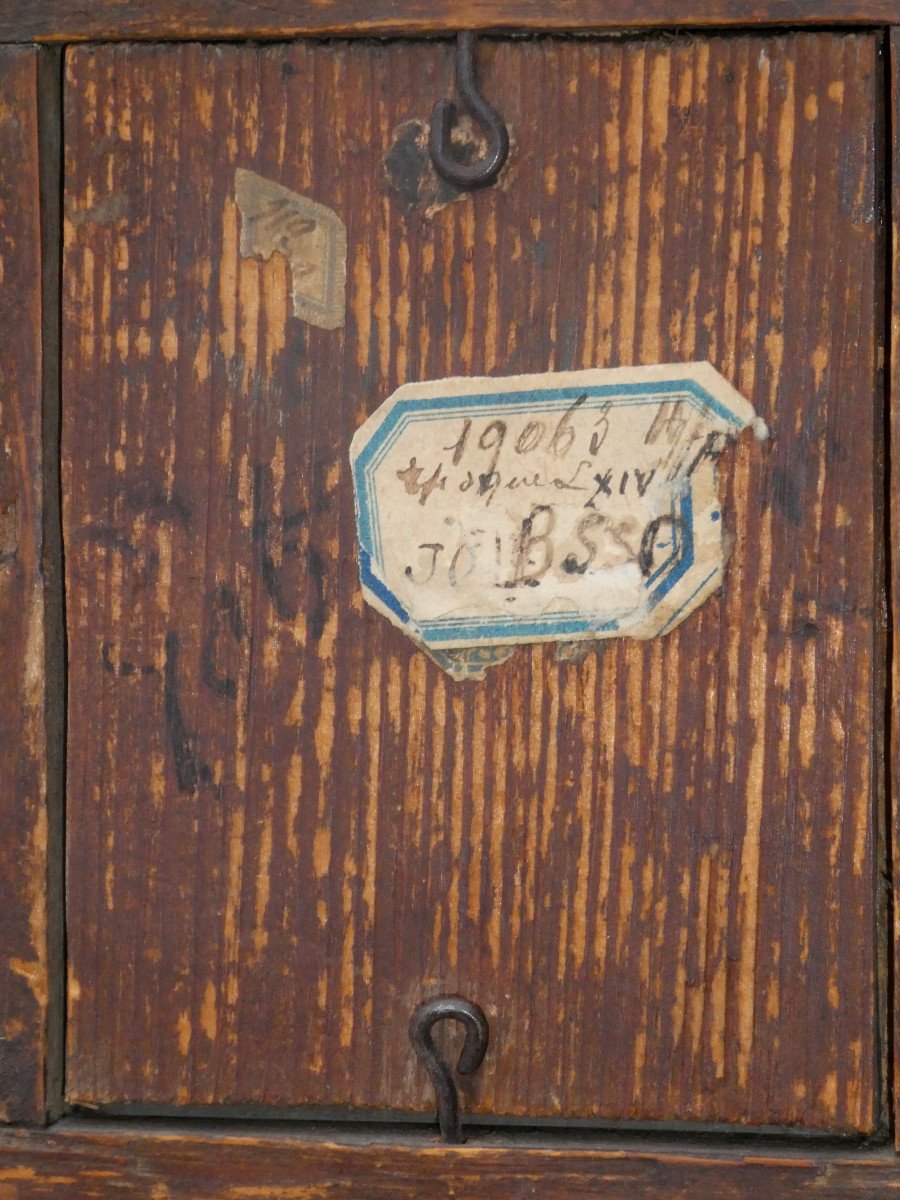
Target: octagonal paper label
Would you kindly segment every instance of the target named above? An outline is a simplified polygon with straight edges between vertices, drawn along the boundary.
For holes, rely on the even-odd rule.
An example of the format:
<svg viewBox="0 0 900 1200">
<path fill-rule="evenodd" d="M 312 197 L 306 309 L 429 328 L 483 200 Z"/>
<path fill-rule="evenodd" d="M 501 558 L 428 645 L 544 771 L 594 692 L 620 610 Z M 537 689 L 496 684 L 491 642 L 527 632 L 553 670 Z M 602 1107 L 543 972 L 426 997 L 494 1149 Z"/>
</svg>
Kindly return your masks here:
<svg viewBox="0 0 900 1200">
<path fill-rule="evenodd" d="M 644 639 L 668 633 L 720 586 L 726 557 L 716 464 L 723 447 L 751 424 L 760 438 L 767 432 L 750 405 L 709 363 L 699 363 L 495 378 L 459 378 L 403 385 L 359 428 L 351 444 L 362 587 L 366 600 L 456 678 L 476 678 L 524 644 L 549 641 L 572 643 L 621 636 Z"/>
</svg>

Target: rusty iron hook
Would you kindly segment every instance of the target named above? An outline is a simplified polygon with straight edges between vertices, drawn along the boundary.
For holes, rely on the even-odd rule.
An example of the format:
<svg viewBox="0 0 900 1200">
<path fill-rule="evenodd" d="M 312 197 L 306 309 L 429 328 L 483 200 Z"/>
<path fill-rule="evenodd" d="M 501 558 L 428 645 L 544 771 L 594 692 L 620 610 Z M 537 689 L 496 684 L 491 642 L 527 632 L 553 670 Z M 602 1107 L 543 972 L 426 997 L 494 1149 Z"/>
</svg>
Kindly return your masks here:
<svg viewBox="0 0 900 1200">
<path fill-rule="evenodd" d="M 486 130 L 488 138 L 488 151 L 482 158 L 470 163 L 463 163 L 453 151 L 451 139 L 452 128 L 457 116 L 457 107 L 453 101 L 441 100 L 436 104 L 432 114 L 429 136 L 429 153 L 436 171 L 445 180 L 463 189 L 469 189 L 486 186 L 494 182 L 506 161 L 509 151 L 509 135 L 505 123 L 497 112 L 479 92 L 476 75 L 475 58 L 475 34 L 471 31 L 460 31 L 457 35 L 456 68 L 457 86 L 464 109 Z"/>
<path fill-rule="evenodd" d="M 486 1017 L 479 1006 L 459 996 L 445 995 L 424 1002 L 417 1007 L 409 1022 L 409 1034 L 414 1050 L 428 1073 L 437 1095 L 439 1127 L 444 1140 L 453 1144 L 462 1144 L 465 1140 L 461 1127 L 457 1088 L 450 1069 L 437 1052 L 432 1035 L 433 1026 L 440 1021 L 450 1019 L 460 1022 L 465 1028 L 465 1041 L 455 1069 L 461 1074 L 472 1074 L 481 1064 L 487 1051 L 489 1034 Z"/>
</svg>

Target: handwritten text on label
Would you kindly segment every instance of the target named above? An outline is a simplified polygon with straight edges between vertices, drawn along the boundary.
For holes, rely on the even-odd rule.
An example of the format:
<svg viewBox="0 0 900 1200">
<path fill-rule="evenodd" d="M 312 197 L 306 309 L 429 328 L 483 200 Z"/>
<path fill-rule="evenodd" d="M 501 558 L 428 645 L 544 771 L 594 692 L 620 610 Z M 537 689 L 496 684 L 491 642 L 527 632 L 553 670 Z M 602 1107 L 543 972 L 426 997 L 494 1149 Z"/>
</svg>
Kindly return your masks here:
<svg viewBox="0 0 900 1200">
<path fill-rule="evenodd" d="M 479 676 L 491 661 L 508 657 L 511 647 L 535 641 L 567 641 L 615 636 L 652 637 L 673 628 L 721 584 L 724 555 L 715 463 L 726 443 L 756 419 L 751 406 L 707 363 L 495 379 L 457 379 L 402 387 L 358 430 L 352 445 L 362 584 L 367 599 L 458 678 Z"/>
</svg>

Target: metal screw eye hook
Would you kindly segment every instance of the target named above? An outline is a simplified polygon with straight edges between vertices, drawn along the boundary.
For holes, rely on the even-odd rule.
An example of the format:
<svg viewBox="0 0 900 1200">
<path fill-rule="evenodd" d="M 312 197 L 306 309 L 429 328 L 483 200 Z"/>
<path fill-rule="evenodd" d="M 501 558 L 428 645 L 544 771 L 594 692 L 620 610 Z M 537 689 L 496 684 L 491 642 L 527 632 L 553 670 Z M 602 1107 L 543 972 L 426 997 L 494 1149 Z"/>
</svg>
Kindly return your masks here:
<svg viewBox="0 0 900 1200">
<path fill-rule="evenodd" d="M 487 1020 L 481 1008 L 469 1001 L 457 996 L 442 996 L 422 1003 L 413 1013 L 409 1026 L 410 1039 L 417 1055 L 427 1070 L 437 1096 L 439 1127 L 445 1142 L 461 1145 L 465 1140 L 461 1127 L 457 1087 L 450 1069 L 438 1054 L 433 1041 L 432 1028 L 440 1021 L 450 1019 L 460 1022 L 465 1027 L 465 1041 L 455 1070 L 461 1074 L 472 1074 L 481 1064 L 487 1051 L 489 1034 Z"/>
<path fill-rule="evenodd" d="M 486 130 L 488 137 L 488 151 L 481 159 L 471 163 L 463 163 L 452 151 L 451 134 L 457 113 L 456 105 L 450 100 L 440 100 L 433 110 L 429 135 L 429 153 L 436 172 L 448 182 L 464 189 L 487 186 L 495 181 L 507 159 L 509 150 L 509 135 L 504 121 L 478 90 L 475 63 L 475 34 L 471 31 L 462 31 L 457 34 L 456 72 L 457 86 L 464 108 Z"/>
</svg>

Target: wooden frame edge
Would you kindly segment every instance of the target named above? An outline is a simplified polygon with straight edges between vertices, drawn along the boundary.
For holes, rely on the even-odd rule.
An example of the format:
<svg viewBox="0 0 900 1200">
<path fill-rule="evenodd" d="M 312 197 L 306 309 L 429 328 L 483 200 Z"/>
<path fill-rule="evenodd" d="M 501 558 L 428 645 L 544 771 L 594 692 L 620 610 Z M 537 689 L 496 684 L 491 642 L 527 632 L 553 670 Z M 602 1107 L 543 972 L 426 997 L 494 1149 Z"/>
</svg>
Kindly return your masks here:
<svg viewBox="0 0 900 1200">
<path fill-rule="evenodd" d="M 690 1195 L 693 1200 L 813 1200 L 847 1200 L 852 1197 L 883 1195 L 900 1188 L 900 1164 L 891 1147 L 863 1148 L 827 1146 L 814 1142 L 783 1145 L 770 1138 L 728 1142 L 716 1136 L 679 1139 L 595 1136 L 562 1140 L 524 1135 L 502 1146 L 485 1130 L 463 1147 L 442 1146 L 432 1129 L 303 1127 L 256 1123 L 230 1127 L 184 1121 L 90 1120 L 67 1118 L 47 1131 L 7 1131 L 0 1133 L 0 1197 L 18 1200 L 76 1200 L 113 1195 L 123 1200 L 160 1196 L 170 1200 L 248 1200 L 248 1196 L 295 1200 L 394 1200 L 426 1194 L 439 1200 L 498 1200 L 502 1197 L 541 1195 L 542 1200 L 594 1200 L 663 1200 Z"/>
<path fill-rule="evenodd" d="M 0 515 L 3 531 L 0 552 L 0 715 L 5 736 L 0 745 L 0 1051 L 0 1121 L 42 1123 L 47 1112 L 47 1045 L 51 1020 L 49 994 L 49 915 L 47 899 L 49 831 L 46 710 L 47 590 L 43 511 L 43 335 L 42 306 L 44 271 L 40 205 L 40 48 L 3 45 L 0 49 L 0 240 L 4 249 L 0 298 L 12 327 L 0 346 L 0 373 L 4 388 L 0 418 Z"/>
<path fill-rule="evenodd" d="M 3 653 L 5 745 L 0 750 L 0 951 L 0 1121 L 42 1124 L 62 1113 L 63 1032 L 65 997 L 63 882 L 62 874 L 65 672 L 62 553 L 59 513 L 59 352 L 60 138 L 61 52 L 58 48 L 0 45 L 3 71 L 0 90 L 5 118 L 3 141 L 4 188 L 0 232 L 3 236 L 4 268 L 0 293 L 13 323 L 9 338 L 0 349 L 0 370 L 5 382 L 0 430 L 14 466 L 0 461 L 5 519 L 13 518 L 14 535 L 6 525 L 0 560 L 0 623 L 14 632 Z"/>
<path fill-rule="evenodd" d="M 38 46 L 37 51 L 38 134 L 40 195 L 41 323 L 42 558 L 41 565 L 44 593 L 44 662 L 45 804 L 47 816 L 46 880 L 47 944 L 47 1017 L 43 1120 L 56 1120 L 63 1112 L 66 992 L 65 935 L 65 788 L 67 673 L 62 522 L 60 435 L 61 431 L 62 153 L 63 46 Z"/>
<path fill-rule="evenodd" d="M 44 41 L 283 38 L 303 36 L 403 36 L 446 35 L 459 28 L 500 31 L 577 33 L 684 27 L 878 25 L 900 22 L 900 0 L 687 0 L 673 16 L 671 0 L 571 0 L 554 6 L 541 0 L 349 0 L 285 0 L 276 8 L 261 0 L 96 0 L 89 7 L 77 0 L 0 0 L 0 41 L 15 42 Z"/>
<path fill-rule="evenodd" d="M 886 579 L 889 597 L 888 725 L 886 731 L 888 750 L 886 761 L 890 828 L 888 832 L 891 850 L 891 910 L 893 930 L 893 962 L 888 981 L 893 1009 L 892 1069 L 894 1124 L 896 1143 L 900 1151 L 900 1096 L 896 1085 L 900 1075 L 900 996 L 896 982 L 900 975 L 900 713 L 896 707 L 900 694 L 900 639 L 896 634 L 900 617 L 900 553 L 894 543 L 894 531 L 900 530 L 900 490 L 896 474 L 900 458 L 900 27 L 889 30 L 887 129 L 889 152 L 887 164 L 889 216 L 887 233 L 890 240 L 888 256 L 889 282 L 886 361 L 887 418 L 886 463 L 887 500 Z"/>
<path fill-rule="evenodd" d="M 314 1196 L 326 1185 L 337 1199 L 412 1194 L 426 1184 L 438 1195 L 487 1200 L 533 1181 L 547 1200 L 572 1195 L 634 1198 L 674 1195 L 697 1180 L 691 1197 L 770 1196 L 776 1178 L 785 1180 L 778 1197 L 872 1195 L 874 1185 L 900 1187 L 900 1164 L 888 1148 L 857 1150 L 766 1147 L 764 1154 L 709 1142 L 624 1143 L 614 1139 L 586 1148 L 523 1145 L 444 1148 L 412 1135 L 387 1139 L 361 1135 L 334 1142 L 282 1130 L 260 1133 L 157 1126 L 147 1122 L 89 1122 L 68 1118 L 46 1132 L 0 1131 L 0 1200 L 7 1200 L 7 1182 L 15 1179 L 13 1197 L 95 1195 L 97 1173 L 109 1171 L 128 1195 L 147 1196 L 147 1180 L 157 1178 L 176 1197 L 245 1197 L 251 1170 L 259 1180 L 259 1195 L 299 1180 L 290 1197 Z M 427 3 L 382 4 L 369 19 L 353 19 L 361 5 L 345 0 L 316 5 L 295 0 L 298 25 L 218 25 L 215 1 L 193 3 L 187 25 L 180 24 L 177 14 L 151 13 L 142 27 L 129 28 L 127 10 L 121 27 L 75 31 L 62 22 L 54 32 L 25 26 L 19 35 L 6 29 L 11 19 L 0 10 L 0 40 L 53 42 L 98 37 L 123 38 L 371 35 L 447 33 L 459 25 L 487 29 L 511 28 L 551 32 L 713 25 L 884 24 L 900 21 L 900 0 L 879 0 L 868 5 L 817 4 L 815 13 L 797 14 L 797 4 L 703 1 L 676 19 L 663 20 L 663 0 L 651 0 L 638 15 L 626 16 L 626 5 L 615 0 L 605 7 L 604 21 L 596 22 L 597 3 L 577 0 L 561 15 L 535 15 L 541 5 L 525 0 L 468 5 L 450 0 L 439 17 L 421 14 Z M 890 396 L 900 393 L 900 28 L 890 33 L 893 160 Z M 900 963 L 900 804 L 893 804 L 894 926 L 896 962 Z M 891 745 L 894 790 L 900 777 L 900 717 L 893 713 Z M 900 568 L 890 563 L 893 623 L 900 617 Z M 895 643 L 892 656 L 893 696 L 900 696 L 900 651 Z M 891 488 L 891 522 L 900 522 L 900 493 Z M 900 433 L 892 421 L 891 453 L 900 456 Z M 67 2 L 48 5 L 49 15 L 74 7 Z M 895 1029 L 900 1029 L 900 1002 L 894 993 Z M 895 1032 L 895 1079 L 900 1062 Z M 232 1185 L 226 1172 L 245 1182 Z M 108 5 L 97 3 L 100 18 Z"/>
</svg>

